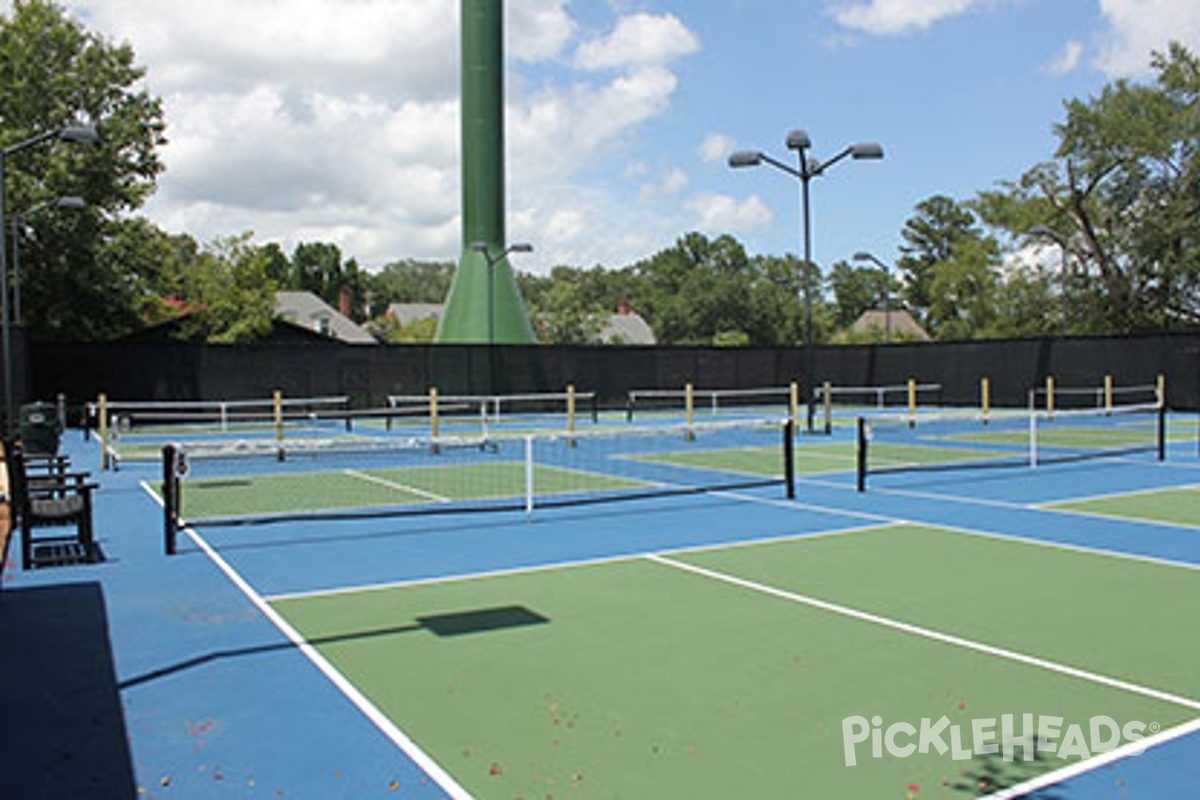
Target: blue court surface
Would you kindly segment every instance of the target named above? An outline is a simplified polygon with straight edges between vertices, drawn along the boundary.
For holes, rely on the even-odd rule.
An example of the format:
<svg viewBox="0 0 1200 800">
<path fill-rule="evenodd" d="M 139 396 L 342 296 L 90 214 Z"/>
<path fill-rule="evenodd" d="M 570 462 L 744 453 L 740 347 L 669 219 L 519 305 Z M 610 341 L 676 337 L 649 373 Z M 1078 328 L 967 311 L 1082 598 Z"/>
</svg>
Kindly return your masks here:
<svg viewBox="0 0 1200 800">
<path fill-rule="evenodd" d="M 1200 797 L 1200 472 L 1194 418 L 1174 416 L 1165 461 L 1146 453 L 1031 467 L 882 473 L 857 492 L 850 429 L 796 439 L 797 495 L 789 500 L 780 486 L 751 486 L 603 504 L 515 510 L 183 528 L 176 556 L 165 555 L 159 463 L 130 461 L 102 473 L 100 445 L 68 430 L 62 447 L 101 483 L 94 511 L 102 563 L 22 571 L 9 555 L 0 596 L 3 797 L 21 798 L 648 798 L 699 797 L 1157 799 Z M 660 476 L 679 463 L 647 463 L 638 455 L 623 459 Z"/>
</svg>

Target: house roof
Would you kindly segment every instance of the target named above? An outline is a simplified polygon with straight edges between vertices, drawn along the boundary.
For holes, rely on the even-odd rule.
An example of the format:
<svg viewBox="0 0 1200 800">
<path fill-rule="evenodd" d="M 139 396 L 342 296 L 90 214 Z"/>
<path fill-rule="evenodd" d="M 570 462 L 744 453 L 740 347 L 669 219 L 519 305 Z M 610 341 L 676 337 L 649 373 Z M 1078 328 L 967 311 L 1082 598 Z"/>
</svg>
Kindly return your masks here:
<svg viewBox="0 0 1200 800">
<path fill-rule="evenodd" d="M 275 311 L 278 316 L 299 326 L 322 334 L 343 342 L 357 344 L 374 344 L 377 340 L 366 331 L 311 292 L 301 291 L 279 291 L 275 297 Z"/>
<path fill-rule="evenodd" d="M 599 334 L 599 340 L 604 343 L 611 344 L 652 345 L 656 343 L 656 337 L 652 329 L 643 317 L 635 312 L 628 311 L 610 316 Z"/>
<path fill-rule="evenodd" d="M 862 314 L 852 327 L 852 331 L 857 334 L 869 334 L 872 330 L 883 331 L 890 331 L 894 337 L 917 341 L 929 341 L 931 337 L 906 310 L 891 310 L 886 312 L 879 310 L 868 310 Z"/>
</svg>

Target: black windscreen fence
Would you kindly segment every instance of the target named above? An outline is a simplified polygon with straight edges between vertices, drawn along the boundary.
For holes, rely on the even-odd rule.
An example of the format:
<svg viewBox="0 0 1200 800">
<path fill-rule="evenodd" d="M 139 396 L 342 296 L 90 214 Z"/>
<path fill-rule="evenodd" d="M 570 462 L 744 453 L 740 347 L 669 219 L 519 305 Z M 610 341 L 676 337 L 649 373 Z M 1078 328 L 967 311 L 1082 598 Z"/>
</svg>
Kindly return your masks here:
<svg viewBox="0 0 1200 800">
<path fill-rule="evenodd" d="M 61 395 L 76 412 L 103 393 L 113 400 L 211 400 L 270 397 L 277 390 L 290 397 L 347 396 L 355 409 L 386 406 L 388 395 L 424 394 L 433 386 L 446 395 L 485 395 L 563 391 L 568 385 L 597 395 L 602 408 L 622 407 L 632 389 L 679 389 L 689 382 L 698 390 L 786 387 L 794 381 L 804 385 L 805 348 L 625 347 L 402 345 L 350 345 L 321 341 L 235 346 L 176 343 L 22 343 L 13 382 L 17 402 L 53 399 Z M 983 378 L 988 380 L 992 405 L 1025 406 L 1030 390 L 1044 385 L 1050 375 L 1060 387 L 1100 387 L 1108 375 L 1116 386 L 1146 386 L 1165 376 L 1168 407 L 1177 410 L 1200 410 L 1200 334 L 1167 334 L 1124 337 L 1048 338 L 964 342 L 817 346 L 814 386 L 869 387 L 902 385 L 911 380 L 940 386 L 940 404 L 962 406 L 979 405 Z"/>
</svg>

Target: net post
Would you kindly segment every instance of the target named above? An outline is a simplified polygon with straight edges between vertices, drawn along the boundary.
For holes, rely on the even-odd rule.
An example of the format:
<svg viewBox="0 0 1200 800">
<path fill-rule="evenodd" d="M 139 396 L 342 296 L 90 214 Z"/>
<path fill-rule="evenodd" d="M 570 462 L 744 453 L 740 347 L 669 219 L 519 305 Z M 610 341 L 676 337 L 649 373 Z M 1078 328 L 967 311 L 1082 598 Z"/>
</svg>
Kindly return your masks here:
<svg viewBox="0 0 1200 800">
<path fill-rule="evenodd" d="M 576 441 L 573 435 L 576 430 L 576 407 L 577 401 L 575 384 L 568 384 L 567 389 L 567 416 L 568 446 L 574 448 L 576 445 Z"/>
<path fill-rule="evenodd" d="M 792 423 L 793 431 L 798 433 L 799 406 L 800 408 L 799 386 L 798 382 L 792 380 L 789 385 L 788 416 L 788 420 Z"/>
<path fill-rule="evenodd" d="M 276 442 L 281 443 L 283 440 L 283 398 L 281 390 L 274 390 L 272 398 L 272 410 Z"/>
<path fill-rule="evenodd" d="M 981 404 L 982 421 L 985 426 L 989 422 L 991 406 L 991 402 L 990 379 L 987 377 L 983 377 L 980 382 Z"/>
<path fill-rule="evenodd" d="M 910 428 L 914 424 L 917 411 L 917 383 L 915 378 L 909 378 L 907 384 L 907 404 Z"/>
<path fill-rule="evenodd" d="M 1161 462 L 1166 460 L 1166 446 L 1167 442 L 1166 429 L 1166 407 L 1164 403 L 1160 403 L 1157 409 L 1156 432 L 1157 442 L 1156 440 L 1157 460 Z"/>
<path fill-rule="evenodd" d="M 1029 415 L 1029 449 L 1030 467 L 1035 469 L 1038 465 L 1038 423 L 1037 425 L 1038 414 L 1036 410 Z"/>
<path fill-rule="evenodd" d="M 826 381 L 822 384 L 823 400 L 824 422 L 824 430 L 826 435 L 832 435 L 832 385 L 830 381 Z"/>
<path fill-rule="evenodd" d="M 1165 407 L 1166 403 L 1166 378 L 1164 374 L 1160 373 L 1157 377 L 1156 382 L 1156 400 L 1160 407 Z"/>
<path fill-rule="evenodd" d="M 104 472 L 110 469 L 110 464 L 108 410 L 108 402 L 106 393 L 100 393 L 98 397 L 98 433 L 101 445 L 101 468 Z"/>
<path fill-rule="evenodd" d="M 524 441 L 525 492 L 525 511 L 527 518 L 531 518 L 533 513 L 534 505 L 534 467 L 533 454 L 534 450 L 533 445 L 534 437 L 531 435 L 526 435 Z"/>
<path fill-rule="evenodd" d="M 784 421 L 783 431 L 784 472 L 786 499 L 792 500 L 796 498 L 795 475 L 795 436 L 796 420 L 789 418 Z"/>
<path fill-rule="evenodd" d="M 1106 414 L 1111 414 L 1114 407 L 1114 380 L 1111 374 L 1104 375 L 1103 392 L 1103 406 Z"/>
<path fill-rule="evenodd" d="M 1046 410 L 1048 415 L 1048 419 L 1052 418 L 1055 412 L 1056 405 L 1055 390 L 1056 383 L 1055 379 L 1052 375 L 1048 375 L 1046 379 Z"/>
<path fill-rule="evenodd" d="M 574 384 L 567 384 L 567 429 L 569 433 L 574 433 L 576 421 L 576 392 Z"/>
<path fill-rule="evenodd" d="M 868 449 L 867 423 L 865 418 L 860 416 L 856 422 L 856 487 L 858 492 L 864 492 L 866 488 Z"/>
<path fill-rule="evenodd" d="M 691 382 L 685 383 L 685 409 L 686 431 L 685 436 L 686 440 L 690 441 L 694 440 L 695 435 L 693 430 L 694 420 L 694 388 Z"/>
<path fill-rule="evenodd" d="M 430 387 L 429 392 L 430 434 L 432 441 L 431 452 L 436 455 L 439 451 L 438 441 L 440 426 L 438 404 L 439 391 L 437 387 Z"/>
<path fill-rule="evenodd" d="M 176 555 L 176 535 L 178 524 L 178 507 L 179 493 L 177 489 L 176 459 L 177 451 L 175 445 L 167 444 L 162 451 L 162 494 L 164 513 L 164 550 L 166 555 Z"/>
</svg>

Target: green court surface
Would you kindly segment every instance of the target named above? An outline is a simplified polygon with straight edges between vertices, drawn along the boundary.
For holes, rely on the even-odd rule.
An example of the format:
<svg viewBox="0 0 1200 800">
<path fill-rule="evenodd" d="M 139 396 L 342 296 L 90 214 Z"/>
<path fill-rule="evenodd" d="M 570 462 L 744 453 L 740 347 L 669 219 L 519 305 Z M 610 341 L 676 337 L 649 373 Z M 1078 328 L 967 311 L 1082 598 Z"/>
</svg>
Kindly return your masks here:
<svg viewBox="0 0 1200 800">
<path fill-rule="evenodd" d="M 1052 504 L 1045 507 L 1049 508 L 1076 511 L 1119 518 L 1154 521 L 1200 528 L 1200 485 L 1124 494 Z"/>
<path fill-rule="evenodd" d="M 973 721 L 1016 715 L 1014 736 L 1020 737 L 1023 714 L 1062 718 L 1063 744 L 1072 725 L 1086 732 L 1094 714 L 1164 729 L 1196 717 L 1200 692 L 1200 640 L 1182 634 L 1193 629 L 1200 576 L 1195 570 L 932 528 L 897 525 L 814 538 L 360 591 L 276 597 L 270 603 L 322 656 L 473 795 L 520 798 L 569 797 L 962 797 L 986 793 L 996 779 L 1010 783 L 1080 761 L 1080 756 L 1050 748 L 1025 762 L 1020 744 L 1008 753 L 955 759 L 953 749 L 898 756 L 846 738 L 856 719 L 920 726 L 947 718 L 944 745 L 972 747 Z"/>
<path fill-rule="evenodd" d="M 712 450 L 681 450 L 631 456 L 635 460 L 702 469 L 707 469 L 761 476 L 774 476 L 782 474 L 781 448 L 777 446 L 765 447 L 724 448 Z"/>
<path fill-rule="evenodd" d="M 182 482 L 181 516 L 191 520 L 372 507 L 478 499 L 522 498 L 526 490 L 526 468 L 522 462 L 501 461 L 440 466 L 356 470 L 352 469 L 191 479 Z M 534 466 L 534 482 L 540 495 L 584 491 L 594 492 L 642 487 L 644 483 L 597 473 L 538 465 Z"/>
</svg>

